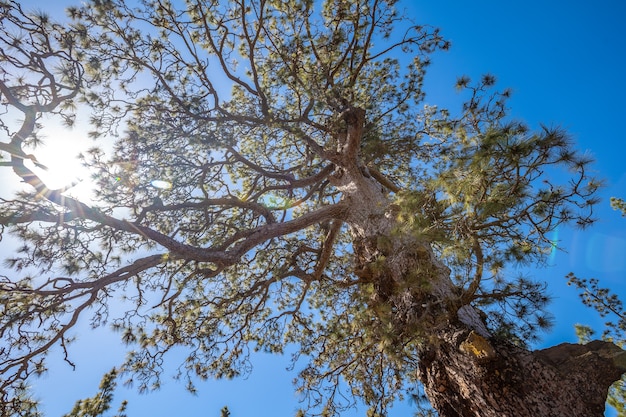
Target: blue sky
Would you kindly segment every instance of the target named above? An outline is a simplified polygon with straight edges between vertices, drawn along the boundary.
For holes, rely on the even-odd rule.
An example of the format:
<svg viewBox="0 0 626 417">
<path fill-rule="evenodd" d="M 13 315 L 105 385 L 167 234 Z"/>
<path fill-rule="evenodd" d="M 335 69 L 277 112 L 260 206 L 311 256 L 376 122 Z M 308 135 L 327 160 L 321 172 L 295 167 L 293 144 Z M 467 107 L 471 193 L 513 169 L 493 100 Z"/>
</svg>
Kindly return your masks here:
<svg viewBox="0 0 626 417">
<path fill-rule="evenodd" d="M 551 261 L 553 266 L 537 270 L 525 270 L 525 274 L 550 283 L 549 292 L 554 298 L 552 310 L 556 320 L 555 329 L 544 337 L 540 347 L 576 340 L 573 327 L 576 322 L 597 325 L 601 322 L 594 312 L 582 306 L 574 290 L 565 285 L 565 275 L 571 271 L 582 277 L 596 277 L 616 292 L 626 296 L 626 219 L 609 207 L 609 196 L 626 196 L 626 139 L 623 127 L 626 117 L 626 1 L 547 1 L 527 0 L 523 2 L 488 0 L 414 1 L 406 0 L 401 4 L 416 22 L 440 27 L 444 36 L 453 42 L 449 52 L 435 54 L 426 82 L 427 102 L 454 109 L 459 99 L 453 87 L 457 76 L 466 75 L 476 79 L 486 72 L 495 75 L 501 88 L 512 88 L 514 95 L 510 102 L 512 114 L 537 128 L 540 123 L 565 127 L 576 141 L 578 149 L 589 152 L 597 159 L 594 168 L 607 185 L 600 193 L 603 200 L 597 210 L 598 223 L 584 231 L 563 228 L 558 231 L 559 246 L 568 252 L 557 252 Z M 290 382 L 295 375 L 285 370 L 289 359 L 259 354 L 255 359 L 253 374 L 245 380 L 214 381 L 198 384 L 199 396 L 192 397 L 181 385 L 165 377 L 163 389 L 153 394 L 138 396 L 131 390 L 122 389 L 115 400 L 129 399 L 128 416 L 218 416 L 223 405 L 228 405 L 233 417 L 292 416 L 299 405 Z M 47 415 L 56 417 L 70 410 L 75 399 L 94 394 L 101 375 L 122 359 L 123 353 L 118 341 L 105 331 L 91 331 L 85 326 L 76 345 L 78 368 L 74 371 L 62 363 L 53 363 L 48 375 L 34 383 Z M 411 404 L 403 403 L 392 409 L 390 416 L 410 416 Z M 48 7 L 35 0 L 27 0 L 21 4 L 43 9 Z M 363 408 L 345 416 L 365 415 Z"/>
</svg>

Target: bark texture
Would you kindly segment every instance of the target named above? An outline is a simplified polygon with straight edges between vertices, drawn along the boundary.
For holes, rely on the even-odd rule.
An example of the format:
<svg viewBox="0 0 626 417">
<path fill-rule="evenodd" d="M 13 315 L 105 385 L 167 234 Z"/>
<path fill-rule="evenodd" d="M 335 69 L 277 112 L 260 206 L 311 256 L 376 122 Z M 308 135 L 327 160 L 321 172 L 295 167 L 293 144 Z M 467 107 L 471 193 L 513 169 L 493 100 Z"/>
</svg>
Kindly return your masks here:
<svg viewBox="0 0 626 417">
<path fill-rule="evenodd" d="M 610 343 L 598 341 L 583 345 L 565 343 L 547 349 L 531 352 L 501 341 L 490 340 L 461 328 L 451 329 L 447 337 L 439 339 L 440 345 L 425 348 L 420 357 L 420 378 L 425 386 L 428 397 L 441 416 L 485 417 L 560 416 L 603 416 L 608 387 L 626 371 L 625 354 L 621 349 Z"/>
<path fill-rule="evenodd" d="M 372 288 L 365 301 L 384 325 L 392 324 L 399 344 L 417 340 L 420 347 L 419 377 L 432 404 L 442 417 L 475 417 L 602 416 L 609 386 L 626 371 L 626 353 L 613 344 L 597 341 L 584 345 L 562 344 L 551 348 L 533 352 L 491 337 L 479 315 L 452 282 L 449 269 L 436 257 L 429 244 L 408 232 L 404 234 L 380 181 L 365 175 L 359 167 L 358 145 L 365 113 L 356 109 L 346 115 L 347 130 L 339 140 L 338 153 L 340 157 L 334 181 L 352 208 L 346 219 L 352 233 L 356 274 L 362 283 Z"/>
<path fill-rule="evenodd" d="M 611 343 L 596 341 L 586 345 L 562 344 L 546 349 L 532 352 L 501 341 L 490 340 L 460 327 L 453 331 L 451 327 L 449 334 L 440 339 L 438 345 L 428 346 L 420 355 L 420 378 L 424 384 L 429 399 L 442 417 L 464 416 L 498 417 L 565 416 L 603 416 L 608 387 L 626 371 L 626 353 Z"/>
</svg>

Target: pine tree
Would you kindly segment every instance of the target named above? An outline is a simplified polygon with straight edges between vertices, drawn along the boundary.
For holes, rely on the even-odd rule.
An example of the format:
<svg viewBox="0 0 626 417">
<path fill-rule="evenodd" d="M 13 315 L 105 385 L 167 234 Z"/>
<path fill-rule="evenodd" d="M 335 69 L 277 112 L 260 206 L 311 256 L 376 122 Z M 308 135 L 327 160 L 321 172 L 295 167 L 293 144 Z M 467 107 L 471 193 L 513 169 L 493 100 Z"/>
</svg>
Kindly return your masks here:
<svg viewBox="0 0 626 417">
<path fill-rule="evenodd" d="M 576 287 L 580 292 L 581 301 L 587 306 L 597 311 L 601 317 L 609 319 L 605 322 L 604 330 L 601 335 L 602 340 L 613 343 L 623 349 L 626 344 L 626 313 L 621 299 L 609 289 L 601 287 L 598 279 L 581 279 L 571 273 L 567 276 L 569 285 Z M 622 376 L 620 380 L 614 383 L 609 390 L 607 401 L 617 412 L 619 417 L 626 416 L 626 377 Z M 597 332 L 588 325 L 578 324 L 575 329 L 580 342 L 586 344 L 592 341 L 592 336 Z M 615 210 L 619 210 L 626 216 L 626 207 L 622 199 L 613 197 L 610 204 Z"/>
<path fill-rule="evenodd" d="M 117 369 L 113 369 L 104 375 L 101 381 L 98 392 L 93 397 L 77 401 L 70 412 L 62 417 L 94 417 L 103 416 L 105 412 L 109 410 L 113 400 L 113 396 L 117 383 L 116 379 L 118 374 Z M 113 417 L 127 417 L 125 413 L 127 402 L 123 401 L 118 409 L 118 413 Z"/>
<path fill-rule="evenodd" d="M 590 160 L 574 151 L 566 132 L 549 127 L 534 131 L 507 116 L 508 91 L 496 92 L 491 74 L 475 82 L 461 76 L 457 85 L 467 98 L 459 114 L 423 104 L 422 82 L 432 53 L 450 46 L 434 27 L 409 25 L 391 0 L 324 0 L 150 1 L 94 0 L 82 7 L 68 9 L 72 24 L 54 24 L 44 15 L 25 14 L 15 0 L 0 2 L 0 93 L 5 111 L 22 115 L 20 127 L 1 122 L 10 139 L 2 145 L 3 169 L 10 169 L 28 188 L 0 201 L 0 231 L 22 242 L 15 256 L 7 260 L 12 275 L 0 277 L 0 386 L 3 413 L 20 413 L 30 402 L 23 389 L 25 381 L 45 371 L 46 352 L 59 345 L 70 363 L 68 348 L 76 322 L 87 317 L 95 327 L 109 322 L 130 349 L 123 367 L 144 391 L 159 385 L 163 361 L 174 346 L 185 347 L 188 355 L 181 376 L 193 392 L 192 378 L 230 378 L 248 371 L 250 350 L 282 353 L 288 344 L 296 349 L 300 370 L 297 388 L 320 415 L 338 415 L 346 405 L 342 398 L 364 401 L 371 415 L 385 415 L 390 404 L 418 382 L 440 416 L 475 416 L 602 415 L 608 387 L 626 370 L 622 350 L 611 343 L 565 344 L 532 353 L 526 346 L 550 322 L 544 284 L 508 275 L 508 265 L 541 262 L 552 247 L 548 236 L 559 224 L 590 225 L 598 182 L 589 173 Z M 94 172 L 96 202 L 81 201 L 60 189 L 49 189 L 29 153 L 47 116 L 72 124 L 77 106 L 91 110 L 91 137 L 116 141 L 110 153 L 95 147 L 84 158 Z M 110 307 L 111 297 L 123 294 L 127 310 L 118 316 Z M 561 169 L 573 177 L 559 184 L 545 173 Z"/>
<path fill-rule="evenodd" d="M 611 197 L 611 206 L 616 210 L 620 210 L 622 214 L 622 216 L 626 216 L 626 203 L 623 199 L 615 197 Z"/>
</svg>

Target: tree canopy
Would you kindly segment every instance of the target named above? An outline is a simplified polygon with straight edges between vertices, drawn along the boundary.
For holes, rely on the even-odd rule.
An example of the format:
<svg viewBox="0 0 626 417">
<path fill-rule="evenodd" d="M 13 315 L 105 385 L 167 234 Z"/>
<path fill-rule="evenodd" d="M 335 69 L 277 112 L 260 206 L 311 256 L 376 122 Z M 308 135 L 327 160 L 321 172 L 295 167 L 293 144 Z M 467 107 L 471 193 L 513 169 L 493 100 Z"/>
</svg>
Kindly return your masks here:
<svg viewBox="0 0 626 417">
<path fill-rule="evenodd" d="M 418 383 L 420 358 L 446 322 L 457 316 L 471 328 L 521 347 L 550 325 L 544 284 L 513 276 L 508 266 L 543 261 L 554 245 L 547 235 L 561 224 L 590 225 L 598 182 L 588 172 L 589 158 L 574 151 L 566 131 L 545 126 L 536 131 L 507 115 L 508 91 L 495 91 L 493 75 L 474 82 L 462 76 L 456 85 L 467 99 L 459 112 L 424 105 L 423 79 L 432 53 L 450 46 L 436 28 L 411 23 L 392 0 L 332 0 L 144 1 L 98 0 L 68 10 L 70 24 L 53 23 L 45 14 L 26 13 L 15 0 L 0 2 L 0 41 L 1 169 L 11 169 L 26 185 L 13 195 L 0 194 L 0 234 L 18 239 L 21 245 L 6 264 L 10 271 L 0 277 L 0 387 L 3 412 L 26 415 L 36 409 L 25 388 L 30 377 L 45 372 L 47 351 L 59 345 L 70 365 L 73 328 L 80 319 L 117 330 L 130 353 L 119 372 L 132 376 L 141 392 L 159 387 L 164 362 L 173 346 L 184 346 L 188 357 L 178 371 L 192 392 L 194 378 L 232 377 L 248 373 L 250 351 L 283 352 L 292 348 L 305 410 L 330 416 L 360 400 L 369 405 L 372 415 L 383 415 L 390 404 Z M 91 202 L 71 196 L 71 186 L 50 190 L 35 148 L 42 125 L 53 116 L 72 126 L 78 108 L 90 110 L 91 137 L 112 147 L 95 146 L 83 155 L 92 172 L 95 192 Z M 549 174 L 563 169 L 571 178 L 559 184 Z M 5 115 L 19 115 L 20 123 L 13 125 Z"/>
</svg>

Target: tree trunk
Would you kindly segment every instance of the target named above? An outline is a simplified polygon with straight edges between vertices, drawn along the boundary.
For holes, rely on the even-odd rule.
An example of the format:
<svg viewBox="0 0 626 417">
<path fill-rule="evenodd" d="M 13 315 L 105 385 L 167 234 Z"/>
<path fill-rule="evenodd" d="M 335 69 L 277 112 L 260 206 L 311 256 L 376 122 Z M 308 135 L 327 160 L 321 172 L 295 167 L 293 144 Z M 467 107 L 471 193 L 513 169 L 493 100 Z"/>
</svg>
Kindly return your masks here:
<svg viewBox="0 0 626 417">
<path fill-rule="evenodd" d="M 347 220 L 351 230 L 355 260 L 355 272 L 362 285 L 369 285 L 373 290 L 364 292 L 368 305 L 382 327 L 393 326 L 396 343 L 402 345 L 415 340 L 419 350 L 419 377 L 432 404 L 442 417 L 475 417 L 603 416 L 608 387 L 626 371 L 626 353 L 613 344 L 597 341 L 585 345 L 563 344 L 547 349 L 532 352 L 502 340 L 492 338 L 476 310 L 465 302 L 450 278 L 450 270 L 437 259 L 429 244 L 403 229 L 396 216 L 397 207 L 391 204 L 380 184 L 368 175 L 358 163 L 358 151 L 364 113 L 357 108 L 345 118 L 348 127 L 344 136 L 339 138 L 338 153 L 342 158 L 333 182 L 352 206 Z"/>
<path fill-rule="evenodd" d="M 410 339 L 419 340 L 419 377 L 432 404 L 441 417 L 474 417 L 603 416 L 608 387 L 626 371 L 626 353 L 612 343 L 597 341 L 585 345 L 563 344 L 547 349 L 532 352 L 490 336 L 477 311 L 467 304 L 459 306 L 460 294 L 451 281 L 449 270 L 438 261 L 430 248 L 413 238 L 389 232 L 394 222 L 388 215 L 373 214 L 367 217 L 368 226 L 352 229 L 356 238 L 359 230 L 387 231 L 387 234 L 355 239 L 357 274 L 365 282 L 373 282 L 375 290 L 367 301 L 374 312 L 383 312 L 382 323 L 392 322 L 400 345 L 404 345 Z M 386 241 L 392 235 L 392 242 Z"/>
<path fill-rule="evenodd" d="M 420 356 L 420 379 L 431 402 L 441 417 L 464 416 L 497 417 L 578 416 L 603 416 L 608 388 L 626 369 L 625 352 L 611 343 L 596 341 L 586 345 L 564 344 L 533 352 L 485 337 L 462 326 L 451 326 L 446 334 L 440 333 L 439 344 L 425 347 Z"/>
</svg>

